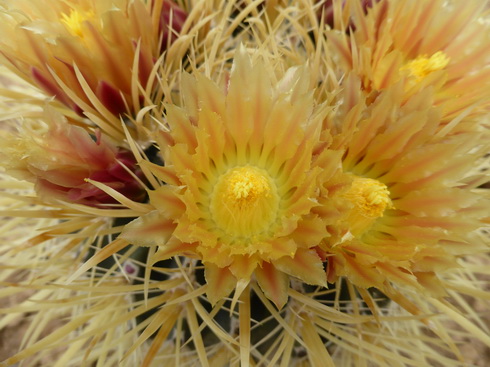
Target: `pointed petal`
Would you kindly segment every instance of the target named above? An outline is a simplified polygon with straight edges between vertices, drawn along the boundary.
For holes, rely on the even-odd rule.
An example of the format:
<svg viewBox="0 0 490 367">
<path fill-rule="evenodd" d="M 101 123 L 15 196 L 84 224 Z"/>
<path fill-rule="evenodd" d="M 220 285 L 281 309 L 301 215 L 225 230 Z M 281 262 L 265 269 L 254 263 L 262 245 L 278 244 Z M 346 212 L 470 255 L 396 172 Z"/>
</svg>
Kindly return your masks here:
<svg viewBox="0 0 490 367">
<path fill-rule="evenodd" d="M 207 297 L 211 303 L 213 305 L 220 300 L 228 296 L 235 288 L 237 283 L 236 279 L 230 271 L 228 267 L 220 268 L 213 264 L 205 264 L 205 277 L 207 285 L 206 291 Z"/>
<path fill-rule="evenodd" d="M 195 253 L 197 245 L 193 244 L 186 243 L 179 241 L 176 237 L 172 237 L 163 245 L 159 246 L 157 252 L 153 255 L 151 259 L 151 263 L 154 264 L 160 261 L 166 260 L 174 256 L 183 255 L 190 257 L 195 257 Z"/>
<path fill-rule="evenodd" d="M 253 271 L 255 270 L 257 266 L 259 261 L 257 256 L 239 255 L 234 256 L 232 264 L 230 265 L 230 269 L 234 276 L 239 279 L 245 279 L 249 280 L 251 276 Z"/>
<path fill-rule="evenodd" d="M 284 273 L 276 269 L 271 263 L 263 262 L 262 267 L 258 267 L 255 272 L 256 278 L 260 287 L 268 299 L 269 298 L 275 304 L 278 309 L 281 309 L 286 303 L 288 299 L 287 291 L 289 287 L 289 277 Z"/>
<path fill-rule="evenodd" d="M 316 251 L 312 250 L 298 249 L 294 257 L 283 257 L 273 262 L 274 266 L 279 270 L 285 273 L 298 278 L 308 284 L 327 286 L 326 281 L 326 274 L 321 260 Z"/>
<path fill-rule="evenodd" d="M 329 235 L 327 231 L 326 226 L 324 222 L 320 217 L 316 216 L 309 216 L 303 220 L 299 221 L 296 229 L 292 234 L 293 238 L 298 245 L 306 247 L 312 247 L 320 243 L 320 241 Z"/>
<path fill-rule="evenodd" d="M 153 211 L 136 219 L 125 226 L 120 236 L 119 237 L 128 241 L 137 246 L 156 246 L 165 244 L 171 236 L 176 226 L 173 222 L 161 216 L 158 211 Z"/>
</svg>

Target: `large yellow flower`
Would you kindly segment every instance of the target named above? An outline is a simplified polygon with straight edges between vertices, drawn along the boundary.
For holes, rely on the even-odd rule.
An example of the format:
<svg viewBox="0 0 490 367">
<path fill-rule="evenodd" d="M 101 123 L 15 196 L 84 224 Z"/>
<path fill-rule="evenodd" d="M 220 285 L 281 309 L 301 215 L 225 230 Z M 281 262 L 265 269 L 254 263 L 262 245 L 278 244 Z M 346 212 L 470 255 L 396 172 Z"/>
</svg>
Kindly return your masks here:
<svg viewBox="0 0 490 367">
<path fill-rule="evenodd" d="M 0 31 L 3 36 L 0 42 L 2 61 L 21 77 L 39 87 L 80 114 L 84 113 L 113 136 L 123 139 L 120 129 L 119 115 L 136 115 L 145 102 L 143 97 L 151 94 L 156 83 L 155 76 L 151 76 L 153 67 L 170 42 L 181 29 L 186 17 L 185 12 L 170 0 L 145 1 L 139 0 L 66 1 L 60 0 L 50 1 L 49 6 L 39 1 L 25 0 L 1 0 L 0 5 Z"/>
<path fill-rule="evenodd" d="M 253 66 L 243 48 L 236 56 L 228 85 L 223 89 L 204 77 L 184 75 L 181 92 L 184 97 L 185 107 L 167 106 L 168 131 L 162 131 L 158 138 L 165 162 L 165 167 L 150 165 L 154 174 L 167 184 L 150 192 L 150 202 L 156 210 L 128 224 L 121 237 L 135 244 L 146 246 L 160 246 L 155 259 L 160 260 L 184 253 L 204 262 L 208 296 L 213 302 L 227 295 L 238 283 L 242 285 L 249 283 L 253 273 L 267 296 L 281 307 L 287 300 L 288 274 L 310 284 L 326 285 L 326 278 L 322 262 L 313 247 L 328 235 L 326 228 L 327 219 L 313 213 L 312 208 L 319 205 L 318 198 L 326 193 L 320 187 L 340 169 L 340 153 L 319 148 L 319 138 L 326 107 L 314 105 L 307 68 L 290 68 L 281 80 L 274 82 L 270 64 L 258 59 Z"/>
<path fill-rule="evenodd" d="M 429 85 L 433 86 L 437 91 L 434 103 L 442 107 L 443 117 L 441 123 L 445 124 L 465 110 L 465 115 L 476 116 L 489 111 L 490 71 L 490 39 L 489 16 L 485 1 L 476 0 L 464 1 L 423 0 L 415 2 L 408 0 L 384 0 L 374 4 L 365 16 L 358 0 L 350 0 L 346 2 L 343 14 L 336 14 L 337 29 L 327 32 L 328 42 L 342 73 L 352 71 L 356 72 L 361 78 L 363 88 L 375 98 L 377 93 L 393 85 L 402 79 L 406 79 L 405 92 L 408 97 Z M 343 29 L 348 23 L 355 29 L 348 34 Z"/>
</svg>

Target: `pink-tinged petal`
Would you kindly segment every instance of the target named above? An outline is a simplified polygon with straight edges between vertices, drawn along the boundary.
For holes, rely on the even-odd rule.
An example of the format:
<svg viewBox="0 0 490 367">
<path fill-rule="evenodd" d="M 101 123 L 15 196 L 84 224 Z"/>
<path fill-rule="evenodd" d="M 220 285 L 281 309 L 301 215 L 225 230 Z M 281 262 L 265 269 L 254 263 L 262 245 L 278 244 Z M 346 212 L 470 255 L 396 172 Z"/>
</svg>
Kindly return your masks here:
<svg viewBox="0 0 490 367">
<path fill-rule="evenodd" d="M 383 178 L 384 182 L 408 183 L 406 187 L 402 185 L 401 187 L 405 192 L 401 191 L 396 191 L 397 187 L 390 188 L 390 192 L 394 195 L 402 195 L 406 192 L 413 190 L 420 187 L 426 186 L 431 183 L 439 183 L 445 179 L 459 177 L 462 172 L 464 172 L 474 159 L 471 155 L 462 154 L 457 156 L 454 152 L 462 151 L 462 144 L 447 143 L 430 146 L 424 146 L 413 150 L 406 154 Z"/>
<path fill-rule="evenodd" d="M 223 125 L 222 117 L 208 109 L 201 109 L 199 112 L 199 128 L 200 134 L 198 134 L 198 146 L 195 150 L 202 155 L 205 151 L 206 153 L 204 157 L 198 162 L 199 168 L 203 169 L 209 165 L 211 160 L 218 166 L 222 166 L 223 154 L 226 143 L 225 130 L 221 128 Z M 207 163 L 202 161 L 207 158 Z"/>
<path fill-rule="evenodd" d="M 391 124 L 385 132 L 378 135 L 374 138 L 368 148 L 366 156 L 364 159 L 368 163 L 380 161 L 384 159 L 390 159 L 403 152 L 406 146 L 413 137 L 426 125 L 429 114 L 425 111 L 416 111 L 398 119 L 396 124 Z"/>
<path fill-rule="evenodd" d="M 427 188 L 410 192 L 399 200 L 394 201 L 395 208 L 420 217 L 434 216 L 434 217 L 451 215 L 455 213 L 458 209 L 468 207 L 475 203 L 480 198 L 475 194 L 462 189 L 438 187 L 440 188 Z"/>
<path fill-rule="evenodd" d="M 173 169 L 168 167 L 158 165 L 154 163 L 145 160 L 140 162 L 140 166 L 145 167 L 150 170 L 153 175 L 160 180 L 167 184 L 178 186 L 181 184 Z"/>
<path fill-rule="evenodd" d="M 445 229 L 430 227 L 426 228 L 414 226 L 404 226 L 400 224 L 391 223 L 387 219 L 383 218 L 383 221 L 386 221 L 388 225 L 375 225 L 374 230 L 390 234 L 395 237 L 398 242 L 402 243 L 407 242 L 407 243 L 422 244 L 426 245 L 438 243 L 441 240 L 448 239 L 451 237 Z"/>
<path fill-rule="evenodd" d="M 120 90 L 117 89 L 105 81 L 100 81 L 97 87 L 96 95 L 100 100 L 105 107 L 112 113 L 117 116 L 126 112 L 126 106 Z"/>
<path fill-rule="evenodd" d="M 188 145 L 184 144 L 177 144 L 172 147 L 170 159 L 174 166 L 177 171 L 183 172 L 187 170 L 192 170 L 194 167 L 193 157 L 190 153 L 188 149 Z"/>
<path fill-rule="evenodd" d="M 173 222 L 165 218 L 157 211 L 153 211 L 136 219 L 125 226 L 120 236 L 122 238 L 128 241 L 134 245 L 143 246 L 160 246 L 165 244 L 170 238 L 175 230 L 176 226 Z"/>
<path fill-rule="evenodd" d="M 221 246 L 210 247 L 198 246 L 197 250 L 201 258 L 205 260 L 204 263 L 206 264 L 211 263 L 221 268 L 227 267 L 234 261 L 234 257 L 229 255 L 228 253 L 223 253 Z"/>
<path fill-rule="evenodd" d="M 199 105 L 202 110 L 207 110 L 211 111 L 215 113 L 219 116 L 223 116 L 225 112 L 226 104 L 225 99 L 225 95 L 221 91 L 219 87 L 214 82 L 200 74 L 196 76 L 197 85 L 195 87 L 197 88 L 198 98 Z"/>
<path fill-rule="evenodd" d="M 411 242 L 405 242 L 394 240 L 383 240 L 372 237 L 367 236 L 363 238 L 366 246 L 375 248 L 377 252 L 383 255 L 383 257 L 390 259 L 394 261 L 406 261 L 411 259 L 417 250 L 418 244 Z"/>
<path fill-rule="evenodd" d="M 354 284 L 359 287 L 368 288 L 373 286 L 382 287 L 385 278 L 374 266 L 362 265 L 358 263 L 354 257 L 343 253 L 336 256 L 336 260 L 339 260 L 336 267 L 337 275 L 344 275 Z"/>
<path fill-rule="evenodd" d="M 237 283 L 237 279 L 233 275 L 228 267 L 220 268 L 213 264 L 210 263 L 205 265 L 205 277 L 207 285 L 207 289 L 206 291 L 207 297 L 211 303 L 213 305 L 220 300 L 228 296 L 235 288 Z"/>
<path fill-rule="evenodd" d="M 373 74 L 373 83 L 376 89 L 383 89 L 387 88 L 392 85 L 400 79 L 400 75 L 399 70 L 402 64 L 403 56 L 399 51 L 395 50 L 390 52 L 377 63 L 376 68 Z"/>
<path fill-rule="evenodd" d="M 382 218 L 386 223 L 395 228 L 392 232 L 395 236 L 402 231 L 408 233 L 407 231 L 410 226 L 423 228 L 428 231 L 435 231 L 439 228 L 445 230 L 449 230 L 455 232 L 468 232 L 476 229 L 482 225 L 476 219 L 474 220 L 470 217 L 465 220 L 461 220 L 459 216 L 443 217 L 424 217 L 404 216 L 402 217 L 396 217 Z M 446 231 L 444 236 L 438 237 L 441 239 L 448 237 Z M 416 237 L 417 233 L 413 236 Z"/>
<path fill-rule="evenodd" d="M 387 278 L 390 282 L 405 286 L 414 287 L 418 287 L 417 278 L 413 274 L 408 272 L 408 270 L 389 264 L 385 263 L 377 263 L 376 266 L 377 270 Z"/>
<path fill-rule="evenodd" d="M 278 309 L 281 309 L 286 303 L 288 299 L 287 291 L 289 287 L 289 276 L 278 270 L 269 262 L 263 262 L 261 267 L 258 267 L 255 271 L 256 278 L 260 287 L 268 299 L 269 299 L 275 304 Z"/>
<path fill-rule="evenodd" d="M 285 273 L 298 278 L 308 284 L 326 286 L 326 276 L 322 261 L 315 250 L 298 249 L 294 257 L 292 258 L 286 256 L 274 261 L 273 264 L 277 269 Z"/>
<path fill-rule="evenodd" d="M 341 160 L 343 152 L 342 150 L 333 150 L 325 149 L 314 159 L 314 165 L 322 168 L 322 171 L 319 176 L 321 177 L 323 181 L 326 181 L 334 176 L 334 174 L 338 173 L 342 167 Z"/>
<path fill-rule="evenodd" d="M 59 88 L 51 77 L 47 77 L 42 71 L 34 67 L 31 68 L 31 73 L 35 82 L 46 92 L 54 96 L 61 102 L 68 106 L 70 106 L 73 104 L 63 91 Z"/>
<path fill-rule="evenodd" d="M 444 246 L 430 246 L 422 249 L 415 254 L 412 259 L 413 265 L 413 270 L 419 272 L 426 272 L 430 271 L 437 272 L 443 272 L 452 269 L 460 267 L 457 261 L 456 257 L 452 256 L 446 252 Z"/>
</svg>

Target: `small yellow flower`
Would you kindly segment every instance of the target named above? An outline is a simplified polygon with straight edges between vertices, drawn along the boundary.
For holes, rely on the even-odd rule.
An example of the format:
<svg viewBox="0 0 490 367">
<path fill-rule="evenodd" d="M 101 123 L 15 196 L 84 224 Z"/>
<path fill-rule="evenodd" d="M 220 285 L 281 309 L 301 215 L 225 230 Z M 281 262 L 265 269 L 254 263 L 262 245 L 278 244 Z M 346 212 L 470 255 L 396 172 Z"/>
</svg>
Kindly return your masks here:
<svg viewBox="0 0 490 367">
<path fill-rule="evenodd" d="M 148 2 L 142 0 L 96 1 L 72 1 L 56 0 L 50 1 L 49 6 L 41 2 L 29 0 L 16 1 L 6 0 L 1 3 L 0 30 L 4 36 L 0 42 L 3 63 L 25 80 L 39 87 L 50 96 L 54 96 L 61 102 L 82 116 L 87 116 L 108 134 L 119 139 L 124 139 L 119 117 L 127 115 L 134 117 L 143 106 L 143 100 L 155 91 L 156 83 L 152 71 L 162 54 L 175 39 L 175 34 L 181 30 L 187 16 L 184 10 L 170 0 L 160 0 Z"/>
<path fill-rule="evenodd" d="M 479 127 L 455 135 L 449 130 L 440 130 L 441 112 L 432 105 L 432 90 L 428 89 L 408 99 L 399 92 L 403 85 L 390 87 L 371 104 L 366 103 L 367 96 L 355 90 L 357 85 L 348 80 L 343 93 L 358 102 L 350 108 L 363 117 L 333 137 L 334 145 L 344 146 L 343 169 L 352 182 L 345 182 L 330 201 L 322 201 L 325 213 L 337 209 L 342 215 L 330 228 L 331 237 L 325 239 L 318 247 L 326 253 L 329 282 L 334 282 L 340 276 L 344 276 L 360 288 L 376 287 L 384 292 L 393 294 L 392 285 L 410 287 L 439 296 L 445 293 L 440 278 L 444 272 L 458 266 L 458 257 L 483 248 L 481 241 L 474 241 L 475 231 L 484 224 L 486 216 L 483 202 L 470 182 L 465 183 L 476 161 L 489 147 L 485 132 Z M 347 119 L 340 107 L 339 114 L 328 123 L 327 129 L 335 129 L 336 121 Z M 455 240 L 461 245 L 453 247 Z"/>
<path fill-rule="evenodd" d="M 349 222 L 349 229 L 352 234 L 359 235 L 363 233 L 375 222 L 377 218 L 383 217 L 385 210 L 393 208 L 389 192 L 386 185 L 374 179 L 369 178 L 355 177 L 351 185 L 342 197 L 346 199 L 352 204 L 352 209 L 348 212 L 346 220 Z"/>
<path fill-rule="evenodd" d="M 399 82 L 403 78 L 408 78 L 409 82 L 405 84 L 405 93 L 407 98 L 429 85 L 433 86 L 437 92 L 434 103 L 442 108 L 443 116 L 441 123 L 445 124 L 462 113 L 472 116 L 481 116 L 488 112 L 490 96 L 490 71 L 489 67 L 490 53 L 488 46 L 490 39 L 490 24 L 485 7 L 485 1 L 473 0 L 469 1 L 419 0 L 416 7 L 411 0 L 382 1 L 375 3 L 366 15 L 360 16 L 358 4 L 359 0 L 347 0 L 345 7 L 350 13 L 345 14 L 352 22 L 354 31 L 347 34 L 341 29 L 328 30 L 328 43 L 338 62 L 341 74 L 352 71 L 361 77 L 363 88 L 375 98 L 378 93 Z M 337 19 L 337 27 L 344 23 Z"/>
</svg>

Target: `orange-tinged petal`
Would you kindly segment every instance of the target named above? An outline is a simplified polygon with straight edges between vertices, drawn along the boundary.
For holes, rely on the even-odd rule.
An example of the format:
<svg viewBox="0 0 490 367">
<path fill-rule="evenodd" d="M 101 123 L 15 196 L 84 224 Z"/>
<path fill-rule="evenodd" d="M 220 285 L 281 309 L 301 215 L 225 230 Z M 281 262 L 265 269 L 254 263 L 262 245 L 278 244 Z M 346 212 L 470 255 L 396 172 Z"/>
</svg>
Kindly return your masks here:
<svg viewBox="0 0 490 367">
<path fill-rule="evenodd" d="M 280 258 L 286 256 L 292 257 L 296 251 L 297 247 L 297 243 L 292 239 L 288 237 L 281 237 L 269 240 L 264 246 L 267 246 L 267 251 L 269 252 L 267 260 L 272 260 Z"/>
<path fill-rule="evenodd" d="M 461 189 L 440 187 L 438 188 L 424 188 L 420 190 L 412 191 L 393 204 L 397 209 L 405 211 L 414 215 L 423 217 L 432 216 L 440 216 L 453 215 L 458 209 L 468 207 L 476 202 L 480 198 L 475 194 Z"/>
<path fill-rule="evenodd" d="M 322 261 L 316 252 L 317 251 L 298 248 L 293 258 L 285 256 L 277 260 L 273 261 L 273 265 L 279 270 L 285 273 L 298 278 L 308 284 L 326 286 L 326 276 Z"/>
<path fill-rule="evenodd" d="M 335 267 L 336 275 L 344 275 L 354 284 L 359 287 L 365 288 L 376 287 L 381 288 L 386 278 L 376 269 L 374 265 L 369 266 L 364 264 L 362 265 L 358 263 L 354 257 L 341 253 L 336 256 Z"/>
<path fill-rule="evenodd" d="M 386 263 L 376 263 L 376 269 L 388 279 L 393 283 L 396 283 L 400 285 L 407 286 L 414 288 L 419 288 L 418 282 L 416 277 L 406 269 L 399 267 Z"/>
<path fill-rule="evenodd" d="M 237 280 L 231 272 L 228 267 L 221 268 L 211 263 L 207 263 L 205 266 L 205 277 L 207 285 L 206 291 L 207 297 L 211 303 L 213 305 L 220 300 L 228 296 L 233 290 L 237 284 Z"/>
<path fill-rule="evenodd" d="M 153 255 L 151 259 L 152 264 L 155 264 L 160 261 L 166 260 L 175 256 L 183 255 L 188 257 L 197 258 L 196 251 L 197 244 L 184 243 L 172 236 L 166 243 L 159 246 L 157 251 Z"/>
<path fill-rule="evenodd" d="M 311 215 L 298 222 L 298 225 L 296 229 L 291 235 L 291 236 L 299 246 L 310 248 L 315 246 L 323 240 L 324 238 L 329 236 L 325 223 L 321 217 Z"/>
<path fill-rule="evenodd" d="M 185 205 L 178 196 L 175 186 L 166 185 L 158 187 L 156 190 L 149 191 L 150 201 L 154 207 L 158 208 L 161 216 L 167 218 L 175 218 L 181 215 L 185 210 Z"/>
<path fill-rule="evenodd" d="M 237 255 L 233 257 L 233 261 L 230 265 L 229 268 L 232 273 L 236 278 L 241 279 L 250 279 L 253 272 L 257 267 L 260 261 L 258 255 L 250 255 L 252 256 L 244 255 Z"/>
<path fill-rule="evenodd" d="M 287 291 L 289 287 L 289 277 L 284 273 L 276 269 L 274 265 L 268 262 L 263 262 L 262 265 L 255 270 L 255 275 L 259 285 L 266 297 L 273 301 L 277 308 L 280 309 L 285 305 L 288 299 Z"/>
<path fill-rule="evenodd" d="M 122 238 L 130 242 L 134 245 L 143 246 L 155 246 L 164 245 L 171 237 L 176 226 L 172 221 L 165 218 L 157 211 L 153 211 L 134 220 L 125 226 L 120 236 Z"/>
</svg>

